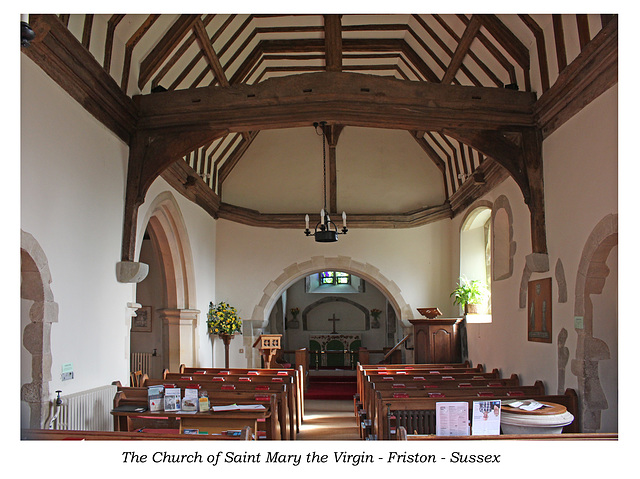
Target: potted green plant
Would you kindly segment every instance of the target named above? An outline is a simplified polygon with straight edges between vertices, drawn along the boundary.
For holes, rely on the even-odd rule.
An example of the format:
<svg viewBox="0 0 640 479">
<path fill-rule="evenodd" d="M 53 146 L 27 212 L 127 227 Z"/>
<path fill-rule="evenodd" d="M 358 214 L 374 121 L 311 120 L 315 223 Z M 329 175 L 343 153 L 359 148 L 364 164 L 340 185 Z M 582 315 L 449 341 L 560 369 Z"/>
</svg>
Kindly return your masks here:
<svg viewBox="0 0 640 479">
<path fill-rule="evenodd" d="M 484 283 L 478 280 L 470 280 L 463 276 L 459 278 L 458 285 L 449 296 L 454 298 L 453 303 L 463 306 L 465 314 L 477 314 L 480 306 L 486 299 L 488 295 L 488 291 Z"/>
</svg>

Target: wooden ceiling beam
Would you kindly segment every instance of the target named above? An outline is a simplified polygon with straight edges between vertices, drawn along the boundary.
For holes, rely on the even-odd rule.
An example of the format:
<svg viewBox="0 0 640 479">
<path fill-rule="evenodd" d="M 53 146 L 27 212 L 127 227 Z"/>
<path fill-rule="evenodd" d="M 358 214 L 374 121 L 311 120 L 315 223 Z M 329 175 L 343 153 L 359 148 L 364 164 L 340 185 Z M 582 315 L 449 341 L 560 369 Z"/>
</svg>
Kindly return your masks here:
<svg viewBox="0 0 640 479">
<path fill-rule="evenodd" d="M 141 61 L 138 83 L 138 87 L 142 90 L 147 83 L 151 80 L 151 78 L 169 56 L 177 47 L 180 42 L 191 29 L 194 21 L 201 16 L 197 14 L 186 14 L 180 16 L 148 55 Z"/>
<path fill-rule="evenodd" d="M 342 71 L 342 36 L 341 15 L 335 14 L 324 15 L 325 37 L 326 61 L 326 71 Z"/>
<path fill-rule="evenodd" d="M 471 44 L 474 40 L 480 28 L 480 22 L 477 16 L 473 15 L 458 44 L 447 69 L 442 79 L 441 83 L 446 84 L 450 84 L 461 66 L 464 59 L 468 54 Z"/>
<path fill-rule="evenodd" d="M 91 114 L 125 142 L 129 143 L 137 122 L 137 109 L 132 99 L 124 94 L 114 79 L 108 74 L 91 53 L 87 51 L 55 15 L 42 15 L 30 14 L 30 24 L 37 36 L 29 47 L 21 49 L 22 53 L 32 60 L 62 88 Z"/>
<path fill-rule="evenodd" d="M 193 27 L 196 38 L 214 76 L 223 87 L 228 87 L 229 83 L 226 76 L 219 59 L 213 48 L 211 41 L 206 31 L 206 28 L 200 17 L 193 23 Z"/>
<path fill-rule="evenodd" d="M 307 126 L 321 118 L 327 121 L 359 126 L 413 130 L 435 130 L 445 128 L 461 128 L 491 130 L 514 129 L 533 126 L 532 110 L 535 99 L 535 94 L 502 89 L 433 84 L 426 82 L 414 82 L 354 73 L 336 72 L 324 72 L 269 79 L 254 85 L 237 85 L 227 89 L 207 87 L 192 91 L 174 91 L 151 95 L 140 95 L 135 98 L 140 110 L 140 128 L 196 128 L 227 129 L 231 131 L 246 131 Z"/>
</svg>

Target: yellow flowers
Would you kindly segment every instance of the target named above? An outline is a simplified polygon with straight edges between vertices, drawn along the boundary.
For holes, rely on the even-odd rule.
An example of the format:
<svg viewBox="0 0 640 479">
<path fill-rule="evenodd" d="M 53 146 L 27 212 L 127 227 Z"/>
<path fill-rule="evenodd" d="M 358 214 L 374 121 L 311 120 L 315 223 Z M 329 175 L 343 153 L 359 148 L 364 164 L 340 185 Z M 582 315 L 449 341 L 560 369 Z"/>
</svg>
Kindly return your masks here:
<svg viewBox="0 0 640 479">
<path fill-rule="evenodd" d="M 241 328 L 242 322 L 235 308 L 224 302 L 221 302 L 214 306 L 212 302 L 210 302 L 207 317 L 208 330 L 210 334 L 233 334 L 237 332 L 241 332 Z"/>
</svg>

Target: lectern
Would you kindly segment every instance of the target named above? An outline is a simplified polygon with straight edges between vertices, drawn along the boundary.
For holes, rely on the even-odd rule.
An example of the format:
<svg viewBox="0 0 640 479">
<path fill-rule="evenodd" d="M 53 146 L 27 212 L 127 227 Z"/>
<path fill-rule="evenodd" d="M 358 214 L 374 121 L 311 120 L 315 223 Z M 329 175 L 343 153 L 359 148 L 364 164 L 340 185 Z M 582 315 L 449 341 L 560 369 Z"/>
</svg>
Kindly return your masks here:
<svg viewBox="0 0 640 479">
<path fill-rule="evenodd" d="M 258 348 L 263 356 L 264 364 L 264 368 L 276 368 L 277 366 L 275 360 L 277 350 L 281 348 L 281 334 L 261 334 L 253 345 L 254 348 Z"/>
<path fill-rule="evenodd" d="M 419 364 L 430 363 L 454 363 L 461 362 L 461 348 L 459 330 L 459 325 L 462 321 L 462 318 L 440 318 L 436 319 L 409 319 L 410 323 L 414 326 L 414 362 Z"/>
</svg>

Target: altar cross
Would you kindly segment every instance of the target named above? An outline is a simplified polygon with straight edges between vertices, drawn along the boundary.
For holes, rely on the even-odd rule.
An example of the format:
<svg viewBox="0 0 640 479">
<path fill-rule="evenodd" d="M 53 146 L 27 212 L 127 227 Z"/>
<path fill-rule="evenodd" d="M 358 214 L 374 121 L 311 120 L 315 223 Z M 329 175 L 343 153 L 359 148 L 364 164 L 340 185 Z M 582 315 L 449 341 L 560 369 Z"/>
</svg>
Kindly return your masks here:
<svg viewBox="0 0 640 479">
<path fill-rule="evenodd" d="M 334 313 L 332 318 L 328 318 L 328 321 L 332 321 L 333 323 L 333 329 L 332 334 L 337 334 L 336 329 L 336 321 L 339 321 L 340 319 L 335 317 L 335 313 Z"/>
</svg>

